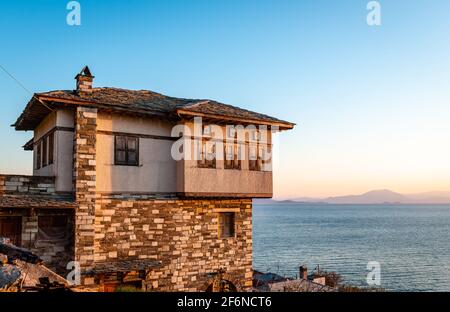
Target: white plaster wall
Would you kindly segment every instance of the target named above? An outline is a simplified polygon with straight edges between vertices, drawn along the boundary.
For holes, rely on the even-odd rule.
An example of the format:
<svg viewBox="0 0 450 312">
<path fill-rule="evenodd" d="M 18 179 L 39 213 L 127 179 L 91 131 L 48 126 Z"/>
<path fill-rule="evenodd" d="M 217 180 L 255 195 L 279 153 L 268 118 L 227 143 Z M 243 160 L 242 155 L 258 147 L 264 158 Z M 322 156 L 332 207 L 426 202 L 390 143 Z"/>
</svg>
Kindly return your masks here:
<svg viewBox="0 0 450 312">
<path fill-rule="evenodd" d="M 57 115 L 57 111 L 53 111 L 44 119 L 34 131 L 34 142 L 38 141 L 38 140 L 50 130 L 54 128 L 56 125 Z"/>
<path fill-rule="evenodd" d="M 56 191 L 65 192 L 69 192 L 73 191 L 73 147 L 74 133 L 66 131 L 57 131 L 55 134 L 55 141 L 56 157 L 55 161 L 56 169 L 55 168 L 56 176 Z"/>
<path fill-rule="evenodd" d="M 56 126 L 57 112 L 55 111 L 49 114 L 39 125 L 34 131 L 34 142 L 36 142 L 49 131 Z M 51 165 L 46 166 L 39 169 L 35 169 L 36 167 L 36 157 L 37 147 L 38 146 L 34 145 L 33 150 L 33 175 L 40 176 L 55 176 L 55 163 Z"/>
<path fill-rule="evenodd" d="M 132 116 L 122 115 L 118 114 L 106 113 L 99 112 L 97 119 L 97 131 L 103 131 L 124 132 L 128 133 L 152 135 L 166 136 L 170 136 L 173 125 L 174 124 L 167 121 L 161 119 L 144 117 L 140 118 Z"/>
<path fill-rule="evenodd" d="M 235 195 L 236 194 L 257 194 L 262 197 L 272 197 L 273 189 L 273 176 L 271 171 L 253 171 L 249 170 L 248 151 L 248 144 L 245 145 L 244 149 L 245 158 L 241 163 L 241 170 L 224 169 L 224 160 L 216 160 L 216 169 L 204 168 L 197 168 L 197 160 L 194 160 L 194 144 L 192 141 L 191 156 L 191 160 L 178 161 L 178 172 L 177 176 L 179 180 L 177 184 L 177 191 L 188 193 L 215 193 Z M 273 138 L 269 130 L 265 139 L 268 144 L 271 144 Z M 194 132 L 194 127 L 192 123 L 187 124 L 191 132 L 191 135 L 195 136 L 199 135 Z M 225 140 L 226 137 L 226 126 L 221 126 L 222 135 Z M 246 132 L 244 141 L 249 141 L 249 132 Z"/>
<path fill-rule="evenodd" d="M 176 163 L 171 157 L 170 151 L 173 141 L 147 138 L 139 138 L 139 166 L 124 166 L 114 165 L 114 135 L 97 133 L 97 157 L 96 161 L 97 167 L 97 192 L 108 193 L 171 193 L 176 191 Z M 162 120 L 150 118 L 136 118 L 114 114 L 99 113 L 97 121 L 97 130 L 136 134 L 166 136 L 170 136 L 172 125 L 168 122 Z"/>
<path fill-rule="evenodd" d="M 184 192 L 189 193 L 218 193 L 222 194 L 226 193 L 233 194 L 257 194 L 263 197 L 272 197 L 272 172 L 241 170 L 212 169 L 204 168 L 195 168 L 191 167 L 185 169 L 184 188 Z"/>
<path fill-rule="evenodd" d="M 217 169 L 198 168 L 196 162 L 192 160 L 175 162 L 171 156 L 171 148 L 174 141 L 149 138 L 139 138 L 139 166 L 114 166 L 114 135 L 102 133 L 97 133 L 97 191 L 104 193 L 162 193 L 185 192 L 190 193 L 251 194 L 261 194 L 265 196 L 272 196 L 272 172 L 257 172 L 248 170 L 248 160 L 242 160 L 242 170 L 233 170 L 223 169 L 223 161 L 217 161 Z M 142 118 L 99 112 L 97 122 L 97 131 L 119 132 L 146 135 L 166 136 L 170 138 L 173 123 L 156 118 Z M 34 175 L 56 176 L 56 190 L 62 192 L 68 192 L 73 190 L 73 132 L 65 131 L 55 131 L 55 151 L 54 164 L 34 171 Z M 74 112 L 70 110 L 60 110 L 49 115 L 35 130 L 35 142 L 55 126 L 74 128 Z M 221 128 L 225 138 L 225 127 Z"/>
<path fill-rule="evenodd" d="M 63 110 L 58 110 L 57 112 L 57 116 L 56 125 L 60 127 L 67 127 L 72 128 L 74 127 L 75 119 L 75 112 L 72 110 L 67 109 Z"/>
<path fill-rule="evenodd" d="M 139 138 L 139 166 L 124 166 L 114 165 L 114 136 L 101 134 L 97 134 L 97 157 L 96 161 L 97 165 L 97 192 L 108 193 L 118 193 L 122 192 L 135 193 L 142 193 L 175 192 L 176 188 L 176 163 L 170 157 L 171 141 Z"/>
<path fill-rule="evenodd" d="M 72 184 L 73 152 L 73 132 L 67 131 L 55 131 L 54 153 L 54 163 L 36 170 L 37 169 L 32 170 L 34 175 L 43 176 L 55 176 L 55 188 L 57 192 L 71 192 L 73 188 Z M 70 110 L 59 110 L 50 113 L 34 131 L 34 142 L 38 141 L 44 135 L 57 126 L 59 127 L 74 128 L 74 113 Z M 33 168 L 35 168 L 36 154 L 37 147 L 34 145 Z"/>
</svg>

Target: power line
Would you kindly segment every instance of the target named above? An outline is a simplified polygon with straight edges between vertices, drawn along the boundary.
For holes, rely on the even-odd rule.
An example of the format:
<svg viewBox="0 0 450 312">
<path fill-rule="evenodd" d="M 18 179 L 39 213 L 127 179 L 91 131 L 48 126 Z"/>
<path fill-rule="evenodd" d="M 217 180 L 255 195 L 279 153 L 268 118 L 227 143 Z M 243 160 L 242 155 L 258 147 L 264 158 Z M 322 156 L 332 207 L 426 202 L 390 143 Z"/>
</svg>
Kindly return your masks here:
<svg viewBox="0 0 450 312">
<path fill-rule="evenodd" d="M 41 100 L 32 92 L 28 89 L 16 78 L 3 66 L 0 63 L 0 68 L 11 78 L 23 89 L 27 92 L 31 94 L 33 98 L 34 98 L 40 103 L 44 106 L 51 111 L 53 111 L 53 109 L 52 109 Z"/>
</svg>

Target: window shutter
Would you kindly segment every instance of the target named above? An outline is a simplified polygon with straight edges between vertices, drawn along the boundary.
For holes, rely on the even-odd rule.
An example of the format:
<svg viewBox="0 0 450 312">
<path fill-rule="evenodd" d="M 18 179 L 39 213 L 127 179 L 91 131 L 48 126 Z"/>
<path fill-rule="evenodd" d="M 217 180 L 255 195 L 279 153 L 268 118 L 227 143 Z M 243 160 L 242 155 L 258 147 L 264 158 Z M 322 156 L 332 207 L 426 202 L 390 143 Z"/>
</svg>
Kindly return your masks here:
<svg viewBox="0 0 450 312">
<path fill-rule="evenodd" d="M 115 160 L 117 164 L 126 164 L 126 138 L 123 136 L 116 136 L 115 149 Z"/>
</svg>

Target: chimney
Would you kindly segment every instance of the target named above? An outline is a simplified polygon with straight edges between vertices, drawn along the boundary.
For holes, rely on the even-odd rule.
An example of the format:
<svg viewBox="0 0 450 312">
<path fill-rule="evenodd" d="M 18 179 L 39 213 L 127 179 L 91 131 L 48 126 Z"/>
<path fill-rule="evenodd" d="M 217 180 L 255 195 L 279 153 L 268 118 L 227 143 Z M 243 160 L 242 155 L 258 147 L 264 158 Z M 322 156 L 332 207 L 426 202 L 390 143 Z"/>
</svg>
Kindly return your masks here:
<svg viewBox="0 0 450 312">
<path fill-rule="evenodd" d="M 92 92 L 92 88 L 94 76 L 93 77 L 88 66 L 85 66 L 81 71 L 75 78 L 77 82 L 76 89 L 76 90 L 78 94 L 83 92 L 88 93 Z"/>
<path fill-rule="evenodd" d="M 307 280 L 308 278 L 308 270 L 306 265 L 303 265 L 299 267 L 299 278 L 302 279 L 303 279 Z"/>
</svg>

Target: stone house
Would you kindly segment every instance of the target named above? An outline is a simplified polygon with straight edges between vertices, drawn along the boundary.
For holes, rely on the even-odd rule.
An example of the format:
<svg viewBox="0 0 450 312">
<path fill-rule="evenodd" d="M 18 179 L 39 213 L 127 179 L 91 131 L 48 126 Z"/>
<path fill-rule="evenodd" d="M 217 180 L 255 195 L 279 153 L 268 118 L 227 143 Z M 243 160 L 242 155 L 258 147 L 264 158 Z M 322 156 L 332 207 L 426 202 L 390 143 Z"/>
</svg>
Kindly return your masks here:
<svg viewBox="0 0 450 312">
<path fill-rule="evenodd" d="M 33 137 L 23 148 L 33 152 L 33 176 L 0 175 L 0 236 L 7 236 L 16 244 L 39 254 L 49 266 L 60 272 L 71 269 L 70 261 L 77 261 L 81 271 L 81 282 L 85 285 L 95 285 L 106 292 L 123 285 L 159 291 L 249 290 L 252 285 L 252 198 L 272 198 L 272 132 L 293 129 L 294 124 L 268 116 L 210 100 L 196 100 L 171 97 L 145 90 L 136 91 L 113 88 L 93 88 L 93 75 L 87 66 L 76 77 L 76 89 L 38 93 L 33 96 L 13 126 L 18 131 L 33 131 Z"/>
</svg>

